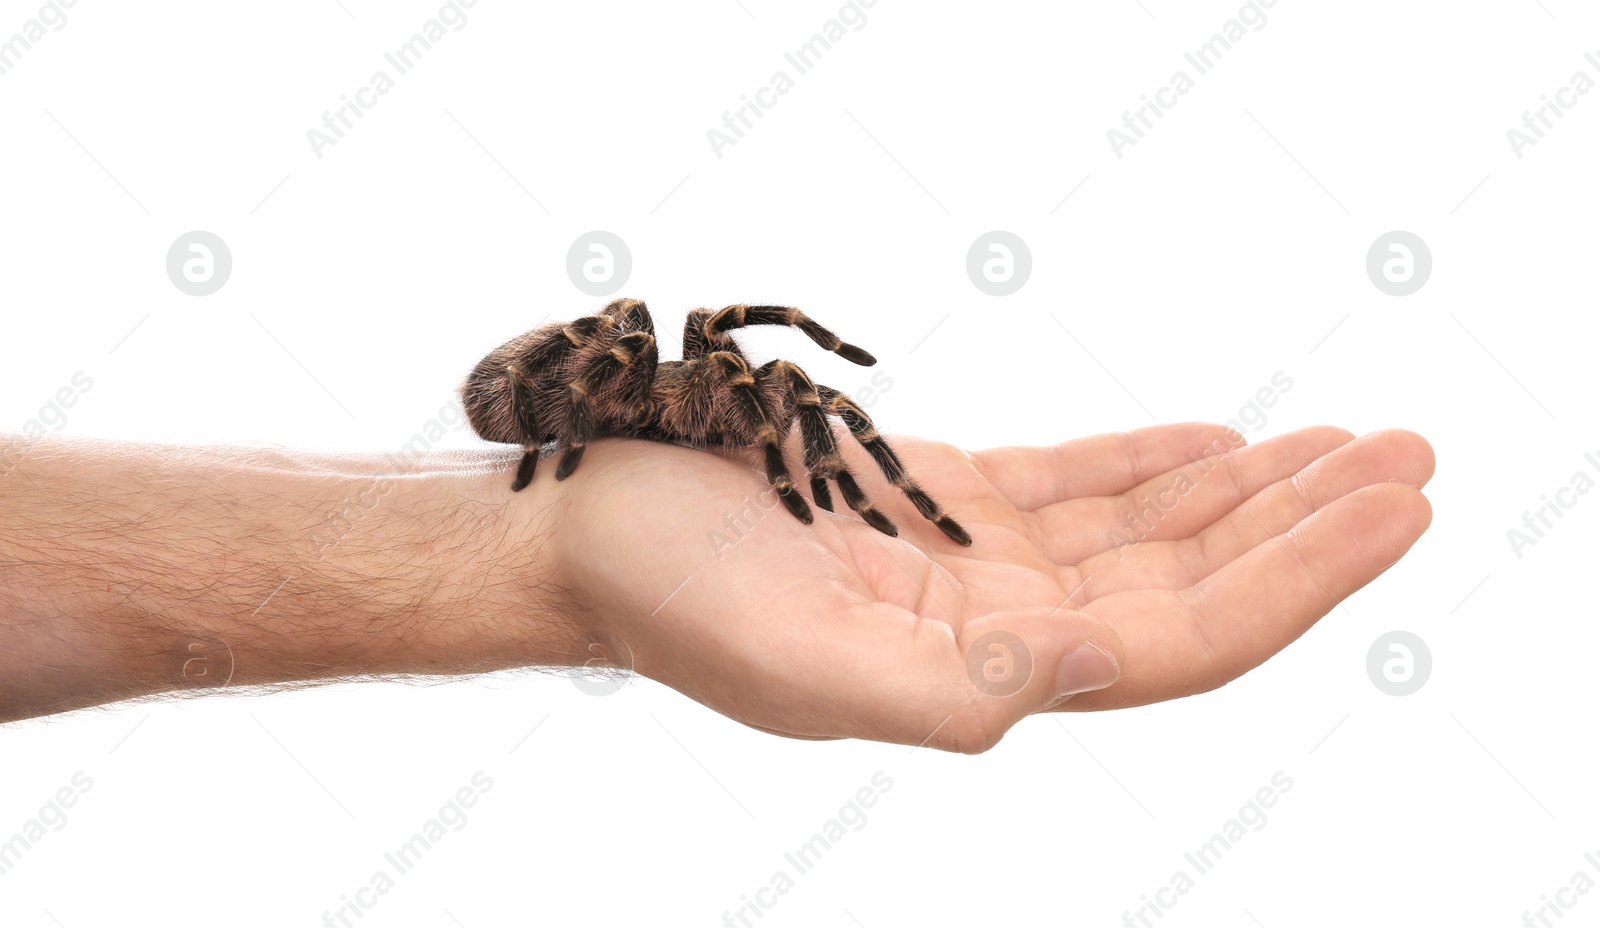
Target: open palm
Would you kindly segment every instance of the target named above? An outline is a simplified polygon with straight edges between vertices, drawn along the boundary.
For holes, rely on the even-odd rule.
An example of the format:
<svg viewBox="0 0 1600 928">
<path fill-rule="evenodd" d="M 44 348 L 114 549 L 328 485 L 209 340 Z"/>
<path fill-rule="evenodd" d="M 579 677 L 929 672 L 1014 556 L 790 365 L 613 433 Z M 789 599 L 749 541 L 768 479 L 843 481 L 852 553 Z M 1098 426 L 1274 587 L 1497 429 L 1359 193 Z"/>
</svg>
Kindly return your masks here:
<svg viewBox="0 0 1600 928">
<path fill-rule="evenodd" d="M 1341 429 L 1314 427 L 1247 446 L 1237 433 L 1216 424 L 1178 424 L 1081 439 L 1048 448 L 1006 448 L 970 453 L 949 445 L 906 437 L 891 439 L 915 478 L 972 534 L 971 547 L 953 544 L 880 477 L 861 448 L 845 448 L 847 460 L 873 501 L 901 527 L 898 538 L 880 534 L 846 510 L 805 525 L 789 515 L 748 461 L 632 439 L 597 442 L 577 472 L 563 482 L 556 510 L 560 581 L 593 620 L 610 658 L 754 727 L 800 738 L 856 737 L 973 752 L 987 750 L 1019 719 L 1039 711 L 1109 709 L 1175 698 L 1216 688 L 1261 663 L 1400 558 L 1427 528 L 1432 510 L 1419 490 L 1433 472 L 1432 450 L 1419 435 L 1391 430 L 1356 438 Z"/>
</svg>

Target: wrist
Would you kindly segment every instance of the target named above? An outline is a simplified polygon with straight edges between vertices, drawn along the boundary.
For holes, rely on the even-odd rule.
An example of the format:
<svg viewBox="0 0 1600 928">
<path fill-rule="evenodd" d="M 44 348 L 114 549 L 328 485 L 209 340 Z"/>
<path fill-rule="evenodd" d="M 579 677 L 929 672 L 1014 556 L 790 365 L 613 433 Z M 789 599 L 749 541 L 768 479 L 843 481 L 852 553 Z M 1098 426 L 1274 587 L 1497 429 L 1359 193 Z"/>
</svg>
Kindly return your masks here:
<svg viewBox="0 0 1600 928">
<path fill-rule="evenodd" d="M 306 504 L 286 508 L 313 512 L 313 519 L 285 532 L 281 550 L 258 553 L 258 561 L 291 564 L 280 591 L 261 602 L 250 621 L 231 623 L 239 639 L 255 643 L 256 668 L 237 667 L 237 682 L 281 682 L 316 678 L 385 675 L 460 675 L 527 666 L 580 664 L 586 655 L 587 631 L 562 591 L 551 522 L 561 491 L 548 480 L 512 494 L 509 477 L 516 458 L 489 452 L 439 452 L 397 466 L 393 458 L 351 457 L 300 475 L 278 475 Z M 303 601 L 279 602 L 286 593 Z"/>
<path fill-rule="evenodd" d="M 585 611 L 572 594 L 570 580 L 562 568 L 556 525 L 567 504 L 566 486 L 551 479 L 538 479 L 517 493 L 509 487 L 519 455 L 490 452 L 444 456 L 427 463 L 432 469 L 413 484 L 400 483 L 398 499 L 408 511 L 430 514 L 427 526 L 416 530 L 400 529 L 396 544 L 416 546 L 407 559 L 429 565 L 416 590 L 428 598 L 418 608 L 417 635 L 428 642 L 423 651 L 445 655 L 459 673 L 529 666 L 576 666 L 593 656 L 589 646 L 596 640 Z"/>
</svg>

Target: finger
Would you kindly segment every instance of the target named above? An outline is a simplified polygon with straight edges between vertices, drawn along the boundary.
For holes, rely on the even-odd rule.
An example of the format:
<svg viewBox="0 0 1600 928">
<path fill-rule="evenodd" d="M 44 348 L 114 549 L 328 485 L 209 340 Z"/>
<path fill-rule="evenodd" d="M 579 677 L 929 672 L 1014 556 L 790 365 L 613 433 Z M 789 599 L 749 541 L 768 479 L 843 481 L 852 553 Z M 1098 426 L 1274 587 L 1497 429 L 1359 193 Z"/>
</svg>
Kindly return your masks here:
<svg viewBox="0 0 1600 928">
<path fill-rule="evenodd" d="M 976 452 L 973 456 L 983 477 L 1018 509 L 1026 511 L 1070 499 L 1117 494 L 1199 457 L 1220 454 L 1245 444 L 1244 436 L 1227 426 L 1205 423 L 1183 423 L 1148 427 L 1124 433 L 1111 433 L 1077 439 L 1046 447 L 1003 447 Z"/>
<path fill-rule="evenodd" d="M 1430 445 L 1419 435 L 1405 430 L 1384 430 L 1350 441 L 1263 489 L 1190 538 L 1136 543 L 1091 557 L 1079 566 L 1084 580 L 1073 600 L 1075 606 L 1115 592 L 1136 589 L 1181 589 L 1201 580 L 1275 535 L 1286 531 L 1321 507 L 1366 486 L 1394 481 L 1419 488 L 1434 474 L 1434 456 Z"/>
<path fill-rule="evenodd" d="M 1326 454 L 1354 439 L 1350 431 L 1314 426 L 1221 454 L 1192 461 L 1144 482 L 1120 495 L 1069 500 L 1037 510 L 1038 542 L 1056 564 L 1088 566 L 1085 561 L 1102 553 L 1119 560 L 1131 545 L 1174 538 L 1187 538 L 1229 513 L 1263 489 L 1293 475 Z"/>
<path fill-rule="evenodd" d="M 1218 687 L 1256 666 L 1295 640 L 1339 603 L 1393 565 L 1414 544 L 1431 522 L 1431 506 L 1419 490 L 1402 482 L 1370 485 L 1340 498 L 1191 587 L 1181 590 L 1113 594 L 1090 604 L 1085 610 L 1116 630 L 1125 646 L 1123 675 L 1112 688 L 1074 698 L 1065 708 L 1097 709 L 1137 705 L 1195 694 Z"/>
<path fill-rule="evenodd" d="M 993 747 L 1013 725 L 1029 715 L 1066 704 L 1114 684 L 1122 672 L 1123 647 L 1114 631 L 1084 613 L 1033 608 L 998 612 L 970 619 L 962 628 L 958 643 L 962 678 L 956 682 L 957 698 L 924 743 L 932 747 L 964 753 L 978 753 Z"/>
</svg>

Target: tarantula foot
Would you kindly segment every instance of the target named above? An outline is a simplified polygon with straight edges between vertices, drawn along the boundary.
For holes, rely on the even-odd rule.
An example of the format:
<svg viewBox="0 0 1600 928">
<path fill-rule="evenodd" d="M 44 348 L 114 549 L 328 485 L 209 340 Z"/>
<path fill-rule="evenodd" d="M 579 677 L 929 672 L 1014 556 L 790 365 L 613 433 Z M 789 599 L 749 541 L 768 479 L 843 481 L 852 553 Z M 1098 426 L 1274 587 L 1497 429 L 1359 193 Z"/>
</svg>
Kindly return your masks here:
<svg viewBox="0 0 1600 928">
<path fill-rule="evenodd" d="M 557 480 L 564 480 L 575 470 L 585 450 L 585 446 L 579 445 L 565 451 L 560 461 L 555 474 Z"/>
<path fill-rule="evenodd" d="M 947 516 L 942 516 L 935 521 L 936 526 L 950 539 L 963 546 L 968 546 L 972 545 L 972 539 L 968 532 L 952 519 Z"/>
<path fill-rule="evenodd" d="M 846 343 L 841 343 L 834 353 L 856 364 L 863 366 L 872 366 L 876 364 L 876 358 L 868 352 L 856 346 Z"/>
<path fill-rule="evenodd" d="M 785 504 L 789 511 L 800 521 L 805 524 L 812 524 L 813 516 L 808 505 L 805 500 L 793 487 L 778 487 L 779 497 Z"/>
<path fill-rule="evenodd" d="M 875 508 L 867 507 L 858 512 L 870 526 L 891 537 L 898 537 L 898 530 L 894 523 Z"/>
<path fill-rule="evenodd" d="M 519 492 L 524 489 L 530 484 L 534 474 L 538 458 L 538 449 L 525 450 L 523 458 L 519 465 L 516 476 L 511 488 L 515 492 Z"/>
<path fill-rule="evenodd" d="M 819 477 L 813 477 L 810 484 L 815 505 L 826 511 L 833 511 L 833 505 L 831 495 L 827 485 L 826 479 Z"/>
</svg>

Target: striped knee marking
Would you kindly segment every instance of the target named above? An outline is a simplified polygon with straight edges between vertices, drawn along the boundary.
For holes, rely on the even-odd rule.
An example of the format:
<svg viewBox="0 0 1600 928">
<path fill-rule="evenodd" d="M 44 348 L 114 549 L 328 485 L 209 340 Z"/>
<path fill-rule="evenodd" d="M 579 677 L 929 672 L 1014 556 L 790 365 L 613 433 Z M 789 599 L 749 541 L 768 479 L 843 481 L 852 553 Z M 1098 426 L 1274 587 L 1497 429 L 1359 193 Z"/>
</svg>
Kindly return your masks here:
<svg viewBox="0 0 1600 928">
<path fill-rule="evenodd" d="M 898 536 L 898 530 L 894 523 L 872 506 L 849 471 L 841 471 L 835 478 L 847 504 L 875 529 L 891 536 Z"/>
<path fill-rule="evenodd" d="M 615 322 L 607 316 L 590 316 L 577 320 L 563 328 L 563 333 L 571 344 L 575 347 L 580 346 L 590 337 L 602 330 L 608 330 L 615 327 Z"/>
<path fill-rule="evenodd" d="M 623 336 L 615 343 L 609 353 L 612 358 L 624 365 L 631 363 L 634 359 L 654 346 L 655 340 L 649 333 L 635 332 Z"/>
</svg>

